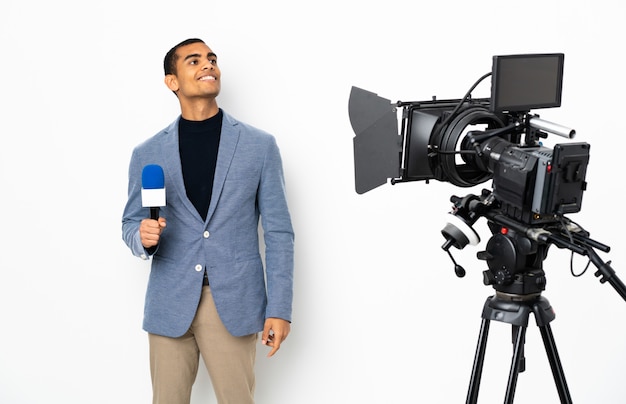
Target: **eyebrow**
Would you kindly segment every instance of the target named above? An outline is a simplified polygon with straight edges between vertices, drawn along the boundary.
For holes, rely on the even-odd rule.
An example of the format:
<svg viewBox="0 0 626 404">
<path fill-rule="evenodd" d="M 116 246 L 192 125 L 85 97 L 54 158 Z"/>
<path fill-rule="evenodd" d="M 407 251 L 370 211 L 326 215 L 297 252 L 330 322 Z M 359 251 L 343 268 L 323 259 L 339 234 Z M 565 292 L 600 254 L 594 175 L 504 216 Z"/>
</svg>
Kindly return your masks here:
<svg viewBox="0 0 626 404">
<path fill-rule="evenodd" d="M 201 54 L 195 53 L 193 54 L 187 55 L 184 59 L 185 61 L 191 58 L 201 58 L 202 56 Z M 210 51 L 207 55 L 207 58 L 212 57 L 218 58 L 217 57 L 217 55 L 215 53 L 211 52 Z"/>
</svg>

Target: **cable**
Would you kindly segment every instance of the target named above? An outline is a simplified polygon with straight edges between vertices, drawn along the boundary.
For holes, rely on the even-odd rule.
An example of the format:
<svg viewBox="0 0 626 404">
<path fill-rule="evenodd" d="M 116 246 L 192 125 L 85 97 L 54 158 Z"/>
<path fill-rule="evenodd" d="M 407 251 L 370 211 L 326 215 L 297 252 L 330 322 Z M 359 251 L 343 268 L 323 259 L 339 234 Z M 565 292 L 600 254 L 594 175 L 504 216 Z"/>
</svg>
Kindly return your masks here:
<svg viewBox="0 0 626 404">
<path fill-rule="evenodd" d="M 588 261 L 582 272 L 576 274 L 574 271 L 574 253 L 575 252 L 571 251 L 570 260 L 570 272 L 573 277 L 580 277 L 585 274 L 589 267 L 591 263 L 591 259 L 588 259 Z M 565 217 L 561 215 L 557 215 L 561 224 L 562 228 L 572 244 L 576 244 L 575 243 L 573 236 L 567 227 L 565 221 L 564 222 Z M 568 218 L 567 220 L 575 225 L 584 231 L 584 228 L 574 221 Z"/>
<path fill-rule="evenodd" d="M 464 96 L 459 102 L 455 108 L 451 113 L 444 121 L 442 125 L 446 125 L 458 111 L 466 100 L 470 97 L 472 91 L 486 78 L 492 75 L 492 73 L 488 72 L 478 79 L 474 84 L 467 92 Z"/>
</svg>

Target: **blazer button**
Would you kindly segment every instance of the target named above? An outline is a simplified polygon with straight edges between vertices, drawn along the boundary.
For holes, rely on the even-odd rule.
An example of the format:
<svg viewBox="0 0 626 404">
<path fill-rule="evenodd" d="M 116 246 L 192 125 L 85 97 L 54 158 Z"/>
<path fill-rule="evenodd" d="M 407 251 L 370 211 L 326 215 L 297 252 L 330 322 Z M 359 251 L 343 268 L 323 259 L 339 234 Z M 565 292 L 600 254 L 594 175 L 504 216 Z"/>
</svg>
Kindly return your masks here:
<svg viewBox="0 0 626 404">
<path fill-rule="evenodd" d="M 198 264 L 195 266 L 195 270 L 198 272 L 202 271 L 203 267 L 202 265 Z"/>
<path fill-rule="evenodd" d="M 209 231 L 204 231 L 203 236 L 206 240 L 207 237 L 208 239 L 210 235 Z"/>
</svg>

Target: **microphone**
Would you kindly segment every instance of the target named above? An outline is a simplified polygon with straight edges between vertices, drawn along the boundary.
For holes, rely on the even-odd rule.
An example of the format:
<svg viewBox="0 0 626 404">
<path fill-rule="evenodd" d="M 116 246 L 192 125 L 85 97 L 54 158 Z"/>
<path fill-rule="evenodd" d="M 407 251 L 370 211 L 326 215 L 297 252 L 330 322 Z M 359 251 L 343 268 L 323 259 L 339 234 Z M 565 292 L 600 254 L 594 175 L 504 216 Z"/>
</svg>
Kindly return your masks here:
<svg viewBox="0 0 626 404">
<path fill-rule="evenodd" d="M 164 173 L 161 166 L 154 164 L 144 166 L 142 173 L 142 187 L 141 191 L 142 201 L 142 207 L 150 207 L 150 218 L 156 220 L 159 218 L 159 206 L 166 206 L 166 195 L 164 181 Z"/>
</svg>

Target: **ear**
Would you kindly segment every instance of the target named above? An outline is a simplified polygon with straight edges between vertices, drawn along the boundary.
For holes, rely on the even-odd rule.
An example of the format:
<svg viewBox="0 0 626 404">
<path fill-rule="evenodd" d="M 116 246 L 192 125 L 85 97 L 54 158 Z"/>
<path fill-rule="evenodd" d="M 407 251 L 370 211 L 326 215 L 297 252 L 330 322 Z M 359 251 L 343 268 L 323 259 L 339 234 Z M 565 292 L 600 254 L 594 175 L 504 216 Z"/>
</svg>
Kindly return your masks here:
<svg viewBox="0 0 626 404">
<path fill-rule="evenodd" d="M 176 76 L 172 74 L 169 74 L 165 76 L 164 81 L 166 85 L 170 90 L 174 92 L 178 91 L 179 87 Z"/>
</svg>

